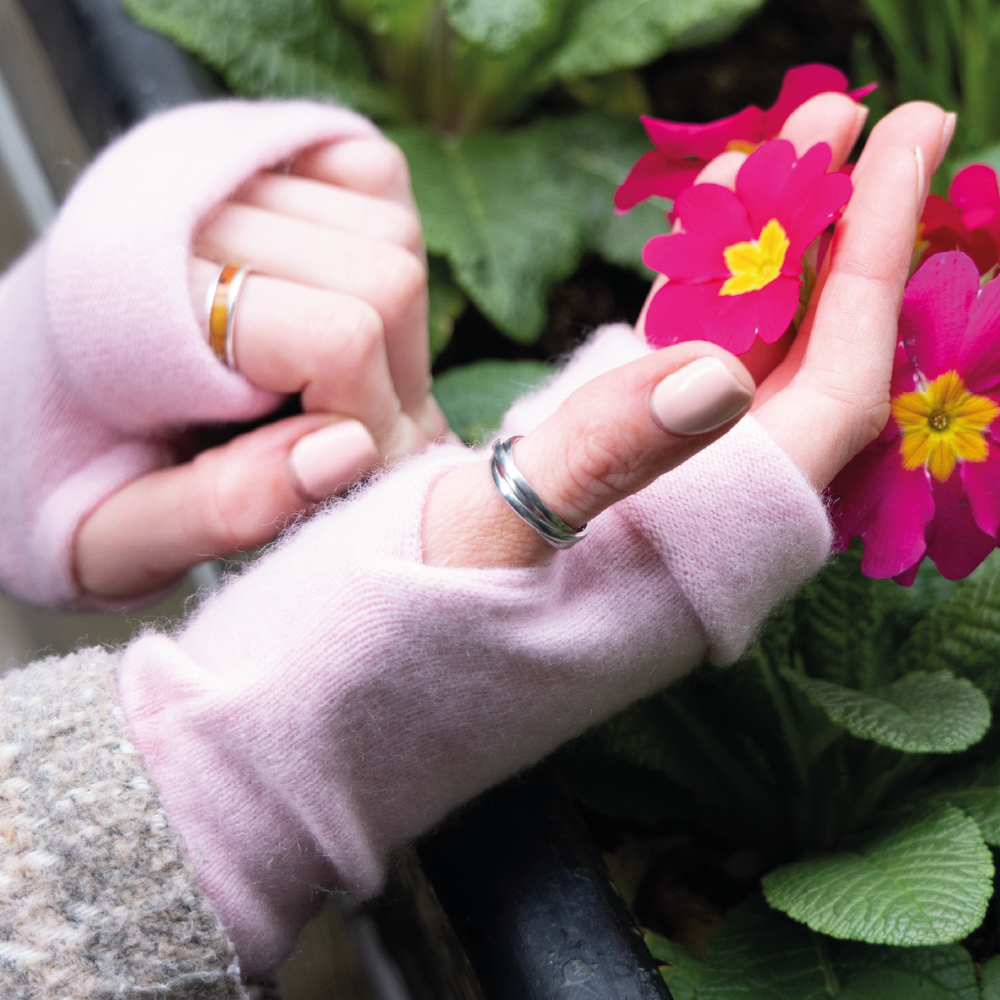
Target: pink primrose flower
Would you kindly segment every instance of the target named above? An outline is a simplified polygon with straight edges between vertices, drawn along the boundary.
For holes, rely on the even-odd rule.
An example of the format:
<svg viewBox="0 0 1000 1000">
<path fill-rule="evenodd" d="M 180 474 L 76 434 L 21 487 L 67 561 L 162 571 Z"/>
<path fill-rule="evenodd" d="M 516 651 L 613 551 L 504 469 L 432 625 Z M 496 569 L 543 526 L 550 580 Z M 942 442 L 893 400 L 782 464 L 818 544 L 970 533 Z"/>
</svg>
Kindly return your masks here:
<svg viewBox="0 0 1000 1000">
<path fill-rule="evenodd" d="M 882 434 L 843 469 L 830 486 L 830 494 L 839 499 L 833 515 L 841 550 L 854 537 L 863 538 L 865 550 L 861 568 L 866 575 L 911 584 L 925 555 L 933 560 L 944 577 L 957 580 L 968 575 L 995 548 L 1000 520 L 1000 424 L 1000 281 L 991 281 L 981 289 L 977 264 L 968 255 L 953 251 L 935 255 L 920 267 L 906 287 L 899 323 L 900 336 L 891 382 L 892 414 Z"/>
<path fill-rule="evenodd" d="M 780 92 L 774 105 L 766 112 L 753 104 L 735 115 L 702 125 L 671 122 L 643 115 L 642 121 L 656 149 L 642 156 L 615 194 L 615 206 L 622 213 L 653 195 L 672 199 L 693 181 L 710 160 L 728 149 L 750 153 L 761 143 L 777 136 L 790 114 L 813 96 L 826 92 L 847 93 L 848 79 L 839 69 L 823 64 L 808 64 L 789 69 L 784 76 Z M 878 87 L 874 83 L 848 93 L 852 99 L 859 100 Z"/>
<path fill-rule="evenodd" d="M 676 198 L 674 215 L 681 228 L 672 234 L 653 237 L 643 250 L 645 264 L 669 277 L 650 303 L 645 325 L 647 341 L 659 347 L 691 339 L 709 340 L 739 355 L 749 350 L 757 337 L 770 344 L 783 334 L 795 315 L 800 300 L 802 257 L 807 247 L 840 213 L 852 193 L 851 179 L 842 172 L 827 173 L 832 151 L 826 143 L 816 144 L 797 161 L 792 143 L 776 139 L 758 148 L 745 162 L 737 175 L 735 192 L 714 183 L 689 186 Z"/>
<path fill-rule="evenodd" d="M 1000 192 L 995 171 L 989 167 L 977 164 L 965 168 L 956 175 L 950 186 L 947 200 L 935 195 L 929 195 L 919 226 L 917 249 L 921 251 L 921 263 L 937 253 L 958 249 L 973 258 L 983 275 L 997 264 L 1000 256 Z"/>
</svg>

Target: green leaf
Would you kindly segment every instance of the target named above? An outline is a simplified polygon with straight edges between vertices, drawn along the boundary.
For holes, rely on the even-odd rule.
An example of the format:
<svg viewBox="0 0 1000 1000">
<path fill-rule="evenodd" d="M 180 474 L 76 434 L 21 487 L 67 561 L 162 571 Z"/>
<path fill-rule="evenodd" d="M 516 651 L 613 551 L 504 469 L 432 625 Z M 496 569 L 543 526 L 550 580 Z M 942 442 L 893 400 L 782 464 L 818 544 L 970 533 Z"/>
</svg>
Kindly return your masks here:
<svg viewBox="0 0 1000 1000">
<path fill-rule="evenodd" d="M 1000 955 L 992 958 L 983 965 L 980 987 L 980 994 L 981 1000 L 1000 1000 Z"/>
<path fill-rule="evenodd" d="M 655 958 L 664 964 L 660 966 L 661 974 L 670 990 L 674 1000 L 697 1000 L 699 995 L 697 991 L 704 971 L 704 966 L 682 946 L 660 935 L 647 931 L 644 936 L 648 947 Z"/>
<path fill-rule="evenodd" d="M 831 996 L 870 1000 L 978 1000 L 975 971 L 969 954 L 960 945 L 908 948 L 878 947 L 852 942 L 841 942 L 816 933 L 770 908 L 757 895 L 730 910 L 724 925 L 711 941 L 696 1000 L 828 1000 Z"/>
<path fill-rule="evenodd" d="M 610 262 L 634 269 L 652 280 L 653 274 L 642 262 L 642 250 L 648 240 L 670 230 L 664 214 L 670 202 L 644 202 L 625 215 L 616 213 L 613 201 L 614 193 L 634 164 L 649 148 L 649 141 L 638 121 L 616 118 L 601 114 L 585 113 L 547 123 L 549 141 L 554 155 L 554 169 L 564 182 L 577 190 L 576 196 L 583 212 L 583 237 L 586 248 L 597 252 Z"/>
<path fill-rule="evenodd" d="M 454 281 L 491 321 L 516 341 L 530 343 L 538 338 L 546 319 L 546 297 L 552 285 L 573 272 L 585 248 L 600 253 L 612 263 L 631 267 L 652 278 L 640 259 L 645 241 L 667 229 L 662 207 L 646 204 L 621 217 L 614 213 L 613 192 L 648 145 L 640 124 L 591 112 L 559 119 L 544 119 L 527 128 L 504 133 L 488 131 L 462 139 L 444 139 L 422 128 L 393 129 L 390 133 L 407 155 L 429 251 L 448 259 Z"/>
<path fill-rule="evenodd" d="M 428 280 L 429 304 L 428 326 L 430 349 L 432 360 L 441 353 L 450 341 L 453 332 L 455 320 L 461 315 L 467 304 L 466 298 L 452 280 L 447 263 L 439 258 L 429 258 Z"/>
<path fill-rule="evenodd" d="M 434 380 L 432 391 L 453 430 L 468 443 L 485 444 L 500 425 L 504 414 L 514 401 L 552 375 L 555 370 L 553 366 L 544 362 L 529 360 L 510 361 L 498 360 L 484 360 L 448 370 Z"/>
<path fill-rule="evenodd" d="M 525 36 L 530 34 L 545 24 L 549 15 L 551 4 L 550 0 L 443 0 L 448 23 L 466 40 L 481 45 L 489 51 L 500 55 L 509 51 Z"/>
<path fill-rule="evenodd" d="M 883 685 L 895 679 L 892 669 L 894 654 L 917 618 L 933 601 L 922 604 L 918 600 L 924 589 L 924 576 L 912 588 L 901 588 L 892 581 L 872 580 L 860 572 L 863 547 L 858 543 L 838 556 L 811 581 L 795 599 L 796 641 L 809 675 L 864 690 Z"/>
<path fill-rule="evenodd" d="M 967 678 L 956 679 L 949 670 L 931 674 L 920 672 L 911 673 L 880 689 L 864 692 L 786 669 L 782 675 L 799 688 L 835 722 L 843 726 L 854 735 L 908 753 L 951 752 L 962 751 L 983 737 L 990 723 L 990 708 L 986 697 Z"/>
<path fill-rule="evenodd" d="M 398 109 L 395 97 L 371 81 L 361 50 L 351 33 L 335 21 L 321 0 L 208 0 L 123 0 L 127 10 L 140 24 L 167 35 L 221 73 L 232 90 L 253 97 L 316 97 L 330 99 L 376 117 L 390 116 Z"/>
<path fill-rule="evenodd" d="M 874 943 L 907 946 L 950 943 L 967 935 L 982 921 L 992 890 L 993 861 L 974 821 L 950 805 L 932 811 L 922 810 L 877 831 L 854 849 L 819 856 L 779 867 L 763 878 L 762 885 L 769 904 L 824 934 Z"/>
<path fill-rule="evenodd" d="M 937 782 L 919 789 L 913 797 L 928 802 L 946 802 L 962 810 L 975 820 L 986 843 L 1000 848 L 1000 762 L 993 761 L 986 763 L 981 763 L 971 768 L 949 774 Z"/>
<path fill-rule="evenodd" d="M 745 19 L 762 5 L 763 0 L 590 0 L 578 4 L 565 41 L 552 58 L 548 71 L 552 78 L 566 80 L 645 64 L 666 51 L 705 45 L 723 38 L 737 29 Z"/>
<path fill-rule="evenodd" d="M 832 961 L 821 938 L 767 906 L 758 895 L 728 911 L 725 923 L 712 939 L 706 956 L 705 967 L 696 1000 L 826 1000 L 835 993 L 837 983 L 832 967 Z"/>
<path fill-rule="evenodd" d="M 951 670 L 956 676 L 971 679 L 993 704 L 1000 700 L 1000 553 L 993 552 L 971 576 L 957 585 L 950 597 L 937 604 L 914 629 L 909 638 L 900 650 L 898 660 L 900 670 L 905 672 Z"/>
<path fill-rule="evenodd" d="M 514 340 L 529 344 L 538 338 L 546 320 L 546 292 L 554 282 L 568 276 L 576 266 L 582 247 L 582 212 L 574 189 L 560 182 L 552 170 L 553 156 L 544 123 L 509 133 L 483 132 L 464 139 L 444 139 L 422 128 L 393 129 L 390 134 L 407 156 L 429 251 L 448 258 L 455 280 L 481 311 Z"/>
</svg>

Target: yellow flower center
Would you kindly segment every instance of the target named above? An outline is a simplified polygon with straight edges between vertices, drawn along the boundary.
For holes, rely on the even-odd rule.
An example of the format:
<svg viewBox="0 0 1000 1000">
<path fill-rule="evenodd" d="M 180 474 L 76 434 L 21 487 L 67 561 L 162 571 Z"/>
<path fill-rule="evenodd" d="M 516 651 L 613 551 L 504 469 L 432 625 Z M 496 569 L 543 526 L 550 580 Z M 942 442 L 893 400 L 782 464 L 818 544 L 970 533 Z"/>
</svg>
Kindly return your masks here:
<svg viewBox="0 0 1000 1000">
<path fill-rule="evenodd" d="M 723 252 L 725 262 L 732 276 L 727 279 L 720 290 L 719 295 L 737 295 L 761 289 L 779 276 L 790 242 L 781 224 L 776 219 L 772 219 L 762 228 L 759 239 L 737 243 L 725 248 Z"/>
<path fill-rule="evenodd" d="M 1000 407 L 989 398 L 969 393 L 957 371 L 949 371 L 940 376 L 920 391 L 901 394 L 892 400 L 892 414 L 902 432 L 900 451 L 905 469 L 913 470 L 925 465 L 933 477 L 942 483 L 949 478 L 958 460 L 982 463 L 988 456 L 989 447 L 983 433 L 1000 414 Z"/>
<path fill-rule="evenodd" d="M 726 146 L 726 151 L 730 151 L 744 153 L 748 155 L 752 153 L 756 150 L 758 145 L 748 140 L 734 139 L 728 142 Z"/>
</svg>

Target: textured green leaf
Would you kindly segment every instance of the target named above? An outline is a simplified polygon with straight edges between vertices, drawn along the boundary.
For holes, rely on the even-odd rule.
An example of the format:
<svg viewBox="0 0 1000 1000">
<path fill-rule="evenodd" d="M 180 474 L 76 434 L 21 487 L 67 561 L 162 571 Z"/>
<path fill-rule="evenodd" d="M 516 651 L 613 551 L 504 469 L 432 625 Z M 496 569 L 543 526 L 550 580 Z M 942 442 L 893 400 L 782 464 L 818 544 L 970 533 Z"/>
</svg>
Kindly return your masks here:
<svg viewBox="0 0 1000 1000">
<path fill-rule="evenodd" d="M 899 668 L 905 672 L 951 670 L 956 676 L 970 678 L 994 704 L 1000 699 L 1000 553 L 993 552 L 971 576 L 957 585 L 951 596 L 935 606 L 915 628 L 899 653 Z"/>
<path fill-rule="evenodd" d="M 479 44 L 493 53 L 502 54 L 511 50 L 523 37 L 532 33 L 546 23 L 552 5 L 551 0 L 443 0 L 448 22 L 466 40 Z"/>
<path fill-rule="evenodd" d="M 167 35 L 219 71 L 233 90 L 252 97 L 317 97 L 331 99 L 376 117 L 392 116 L 398 106 L 395 96 L 371 81 L 361 50 L 350 31 L 334 21 L 325 2 L 315 0 L 209 0 L 123 0 L 127 10 L 139 23 Z"/>
<path fill-rule="evenodd" d="M 1000 1000 L 1000 956 L 995 956 L 982 966 L 982 977 L 980 986 L 981 992 L 981 1000 Z"/>
<path fill-rule="evenodd" d="M 887 991 L 891 988 L 898 990 L 905 981 L 909 991 L 898 993 L 901 1000 L 978 1000 L 975 970 L 970 954 L 958 944 L 910 948 L 881 947 L 852 942 L 844 944 L 827 939 L 834 958 L 834 969 L 839 981 L 844 987 L 843 997 L 855 996 L 860 1000 L 891 1000 L 897 995 Z M 890 979 L 879 981 L 886 972 L 894 973 Z"/>
<path fill-rule="evenodd" d="M 914 797 L 929 802 L 947 802 L 965 812 L 975 820 L 985 841 L 993 846 L 1000 847 L 1000 762 L 992 761 L 949 774 L 937 782 L 918 790 Z"/>
<path fill-rule="evenodd" d="M 735 30 L 745 19 L 762 5 L 762 0 L 595 0 L 579 3 L 565 41 L 553 57 L 549 69 L 552 78 L 567 80 L 645 64 L 669 49 L 688 48 L 720 40 Z"/>
<path fill-rule="evenodd" d="M 759 896 L 754 897 L 728 911 L 725 923 L 713 938 L 707 952 L 704 971 L 696 1000 L 827 1000 L 837 987 L 831 959 L 824 945 L 824 940 L 804 926 L 769 908 Z"/>
<path fill-rule="evenodd" d="M 648 947 L 655 958 L 664 964 L 660 966 L 661 973 L 671 992 L 673 1000 L 697 1000 L 698 996 L 697 988 L 702 978 L 704 968 L 703 963 L 694 958 L 684 947 L 660 935 L 647 931 L 644 936 Z"/>
<path fill-rule="evenodd" d="M 796 641 L 809 675 L 864 690 L 882 686 L 896 679 L 894 668 L 895 654 L 919 617 L 946 595 L 951 583 L 944 581 L 946 592 L 941 592 L 942 579 L 933 564 L 926 560 L 913 587 L 901 588 L 891 580 L 871 580 L 859 571 L 863 548 L 859 542 L 839 555 L 814 578 L 795 599 Z"/>
<path fill-rule="evenodd" d="M 867 692 L 857 690 L 789 670 L 783 674 L 835 721 L 857 737 L 909 753 L 950 752 L 962 751 L 983 737 L 990 723 L 989 703 L 981 691 L 965 678 L 955 678 L 949 670 L 931 674 L 920 672 L 911 673 L 885 687 Z"/>
<path fill-rule="evenodd" d="M 816 930 L 834 937 L 904 946 L 941 944 L 956 941 L 971 932 L 982 921 L 992 889 L 993 860 L 974 821 L 950 805 L 933 810 L 917 812 L 873 833 L 855 849 L 824 855 L 779 867 L 764 877 L 762 884 L 769 904 Z"/>
<path fill-rule="evenodd" d="M 724 925 L 711 941 L 696 1000 L 827 1000 L 831 996 L 870 1000 L 978 1000 L 975 973 L 969 954 L 959 945 L 909 948 L 877 947 L 858 943 L 838 941 L 814 932 L 770 908 L 757 896 L 730 910 Z"/>
<path fill-rule="evenodd" d="M 447 140 L 420 128 L 395 129 L 390 133 L 407 155 L 428 249 L 448 259 L 455 280 L 485 314 L 514 340 L 531 343 L 539 336 L 546 318 L 546 294 L 552 283 L 571 274 L 582 250 L 582 210 L 574 189 L 560 182 L 553 170 L 553 155 L 544 123 L 509 133 L 484 132 L 464 139 Z"/>
<path fill-rule="evenodd" d="M 529 360 L 512 361 L 496 360 L 483 360 L 448 370 L 434 380 L 432 391 L 453 430 L 466 442 L 484 444 L 500 425 L 505 412 L 516 399 L 553 374 L 553 366 L 544 362 Z"/>
</svg>

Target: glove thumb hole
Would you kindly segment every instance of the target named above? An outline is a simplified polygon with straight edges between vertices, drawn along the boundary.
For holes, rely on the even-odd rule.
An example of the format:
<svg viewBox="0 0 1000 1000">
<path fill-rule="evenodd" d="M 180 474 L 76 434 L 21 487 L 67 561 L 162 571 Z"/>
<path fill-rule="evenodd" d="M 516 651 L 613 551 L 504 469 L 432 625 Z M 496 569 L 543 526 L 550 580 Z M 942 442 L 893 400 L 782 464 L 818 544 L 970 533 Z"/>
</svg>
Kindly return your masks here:
<svg viewBox="0 0 1000 1000">
<path fill-rule="evenodd" d="M 573 394 L 553 416 L 515 445 L 515 461 L 523 476 L 557 515 L 574 528 L 581 526 L 618 501 L 637 492 L 723 435 L 747 412 L 754 398 L 754 381 L 742 364 L 731 354 L 709 343 L 689 342 L 664 349 L 599 377 Z"/>
</svg>

